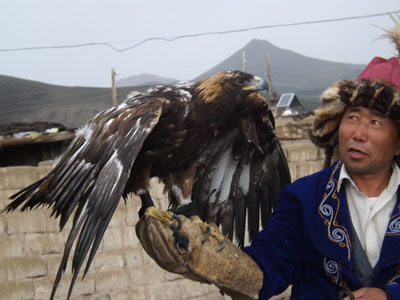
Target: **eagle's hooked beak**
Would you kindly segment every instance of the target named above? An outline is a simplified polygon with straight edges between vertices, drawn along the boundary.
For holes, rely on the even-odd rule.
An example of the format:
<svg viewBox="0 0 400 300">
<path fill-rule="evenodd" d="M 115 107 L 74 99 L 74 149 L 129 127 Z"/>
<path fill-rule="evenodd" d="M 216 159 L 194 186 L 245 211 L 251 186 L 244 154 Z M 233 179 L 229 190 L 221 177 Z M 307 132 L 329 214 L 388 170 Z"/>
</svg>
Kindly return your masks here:
<svg viewBox="0 0 400 300">
<path fill-rule="evenodd" d="M 247 86 L 243 88 L 243 91 L 251 92 L 265 90 L 268 94 L 269 86 L 268 82 L 264 80 L 260 77 L 256 76 L 254 76 L 252 82 Z"/>
</svg>

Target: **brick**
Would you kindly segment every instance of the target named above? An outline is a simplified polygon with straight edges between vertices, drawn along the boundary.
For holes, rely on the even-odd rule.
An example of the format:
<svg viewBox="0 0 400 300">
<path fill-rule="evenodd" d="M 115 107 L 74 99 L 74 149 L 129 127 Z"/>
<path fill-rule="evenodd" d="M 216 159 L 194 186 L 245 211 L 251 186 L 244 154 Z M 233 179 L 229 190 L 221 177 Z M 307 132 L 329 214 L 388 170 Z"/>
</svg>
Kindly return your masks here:
<svg viewBox="0 0 400 300">
<path fill-rule="evenodd" d="M 39 176 L 38 171 L 36 167 L 22 166 L 17 166 L 19 167 L 14 167 L 0 168 L 0 190 L 9 189 L 21 189 L 27 186 L 40 179 Z"/>
<path fill-rule="evenodd" d="M 17 211 L 6 215 L 7 229 L 7 234 L 26 233 L 42 233 L 46 232 L 47 223 L 48 217 L 42 210 L 38 209 L 38 210 L 29 211 L 25 212 L 21 212 Z"/>
<path fill-rule="evenodd" d="M 320 152 L 319 152 L 317 147 L 309 142 L 310 141 L 298 141 L 292 142 L 293 141 L 289 142 L 283 143 L 282 147 L 285 149 L 285 153 L 286 157 L 289 162 L 302 162 L 311 160 L 315 160 L 319 159 L 319 156 Z"/>
<path fill-rule="evenodd" d="M 170 282 L 166 282 L 168 283 L 162 283 L 155 285 L 145 287 L 147 288 L 147 295 L 146 300 L 156 300 L 160 299 L 167 300 L 171 300 L 182 299 L 180 296 L 180 292 L 178 287 L 176 283 Z"/>
<path fill-rule="evenodd" d="M 0 214 L 0 233 L 2 233 L 6 231 L 6 222 L 4 217 L 3 216 L 2 218 Z"/>
<path fill-rule="evenodd" d="M 55 233 L 48 233 L 44 234 L 38 233 L 34 233 L 30 234 L 26 234 L 25 239 L 25 251 L 30 254 L 37 255 L 41 255 L 52 254 L 56 253 L 61 254 L 63 253 L 64 246 L 66 238 L 63 234 Z"/>
<path fill-rule="evenodd" d="M 207 294 L 195 297 L 196 300 L 231 300 L 232 298 L 226 295 L 225 296 L 223 295 L 219 292 L 214 292 L 216 293 Z M 194 298 L 188 297 L 183 297 L 182 300 L 189 300 Z"/>
<path fill-rule="evenodd" d="M 125 223 L 128 226 L 135 226 L 137 223 L 139 218 L 138 217 L 138 213 L 140 206 L 140 199 L 136 197 L 130 197 L 127 202 L 126 209 L 126 211 L 124 215 Z"/>
<path fill-rule="evenodd" d="M 11 281 L 14 280 L 19 280 L 23 279 L 41 277 L 47 275 L 47 269 L 45 260 L 38 257 L 20 257 L 16 258 L 11 258 L 3 259 L 2 262 L 6 266 L 7 272 L 7 280 Z"/>
<path fill-rule="evenodd" d="M 54 282 L 55 277 L 46 277 L 38 279 L 33 282 L 35 298 L 42 299 L 49 299 L 50 297 Z M 76 297 L 80 297 L 80 295 L 88 295 L 94 293 L 94 279 L 92 275 L 87 275 L 82 281 L 79 275 L 73 287 L 72 294 L 73 298 Z M 56 292 L 56 298 L 65 299 L 68 294 L 70 284 L 72 277 L 71 275 L 66 275 L 62 277 L 62 278 Z"/>
<path fill-rule="evenodd" d="M 107 229 L 103 237 L 103 248 L 101 249 L 106 250 L 119 249 L 123 248 L 123 238 L 122 234 L 121 229 L 117 228 L 107 228 Z"/>
<path fill-rule="evenodd" d="M 142 251 L 143 253 L 143 260 L 144 264 L 143 266 L 143 270 L 141 273 L 137 272 L 137 269 L 135 274 L 141 274 L 143 278 L 147 278 L 154 282 L 164 282 L 166 281 L 165 277 L 168 272 L 163 270 L 161 267 L 156 264 L 157 263 L 144 252 L 146 251 Z M 132 277 L 132 272 L 131 275 Z"/>
<path fill-rule="evenodd" d="M 183 276 L 175 273 L 167 272 L 166 273 L 165 280 L 168 281 L 174 281 L 183 280 L 184 278 Z"/>
<path fill-rule="evenodd" d="M 3 282 L 7 281 L 7 270 L 5 266 L 4 265 L 3 259 L 0 265 L 0 285 Z M 1 292 L 1 288 L 0 290 Z"/>
<path fill-rule="evenodd" d="M 291 165 L 294 166 L 295 166 L 296 171 L 296 175 L 295 177 L 296 179 L 309 175 L 318 171 L 322 169 L 322 161 L 308 161 L 310 162 L 300 163 L 295 163 Z M 294 177 L 293 174 L 292 177 Z"/>
<path fill-rule="evenodd" d="M 34 293 L 35 298 L 44 299 L 49 299 L 51 294 L 52 289 L 54 280 L 48 277 L 43 277 L 33 281 L 33 285 Z"/>
<path fill-rule="evenodd" d="M 22 299 L 33 299 L 34 294 L 33 289 L 32 282 L 30 281 L 9 281 L 5 282 L 1 282 L 0 285 L 0 300 Z"/>
<path fill-rule="evenodd" d="M 121 199 L 119 204 L 111 219 L 109 225 L 108 223 L 108 228 L 111 228 L 116 227 L 120 228 L 124 226 L 125 212 L 128 207 L 125 204 L 123 200 L 124 199 Z"/>
<path fill-rule="evenodd" d="M 41 166 L 37 167 L 38 174 L 39 178 L 42 178 L 46 176 L 46 175 L 50 173 L 50 172 L 53 168 L 53 166 L 51 165 L 43 165 L 45 166 Z"/>
<path fill-rule="evenodd" d="M 72 300 L 114 300 L 110 295 L 109 293 L 103 293 L 101 294 L 95 294 L 79 296 L 75 298 L 71 299 Z M 61 298 L 58 300 L 65 300 L 65 298 Z M 134 300 L 136 300 L 135 298 Z"/>
<path fill-rule="evenodd" d="M 71 215 L 70 218 L 65 225 L 62 231 L 61 232 L 60 225 L 60 217 L 56 218 L 54 216 L 50 217 L 52 211 L 48 210 L 43 210 L 46 216 L 47 221 L 46 224 L 46 232 L 63 233 L 67 236 L 72 227 L 72 221 L 74 214 Z"/>
<path fill-rule="evenodd" d="M 97 252 L 90 268 L 95 271 L 98 272 L 110 271 L 117 270 L 121 270 L 123 269 L 125 264 L 124 262 L 123 251 L 119 250 L 110 250 L 106 251 L 103 251 Z"/>
<path fill-rule="evenodd" d="M 141 248 L 135 247 L 137 248 L 131 247 L 126 247 L 128 248 L 124 248 L 123 254 L 124 258 L 125 266 L 130 269 L 140 270 L 140 269 L 144 267 L 143 257 L 143 253 Z"/>
<path fill-rule="evenodd" d="M 155 261 L 151 259 L 143 249 L 141 249 L 143 263 L 141 267 L 133 267 L 129 269 L 132 281 L 137 286 L 146 285 L 150 283 L 161 283 L 166 282 L 166 275 L 168 272 L 164 270 L 159 266 L 157 265 Z"/>
<path fill-rule="evenodd" d="M 1 209 L 3 208 L 11 202 L 12 201 L 8 198 L 20 190 L 16 189 L 7 189 L 1 190 L 0 188 L 0 205 Z"/>
<path fill-rule="evenodd" d="M 23 255 L 24 251 L 24 244 L 25 246 L 24 237 L 21 235 L 11 235 L 11 236 L 4 232 L 0 232 L 0 241 L 1 239 L 0 248 L 0 257 L 19 257 Z"/>
<path fill-rule="evenodd" d="M 141 288 L 125 290 L 121 291 L 113 292 L 110 294 L 110 298 L 113 300 L 133 300 L 131 299 L 138 300 L 144 300 L 146 299 L 144 289 L 144 287 L 141 287 Z"/>
<path fill-rule="evenodd" d="M 55 278 L 56 275 L 61 261 L 62 255 L 60 254 L 55 254 L 51 253 L 53 254 L 45 255 L 43 257 L 46 262 L 48 273 L 51 278 Z M 71 266 L 70 260 L 69 259 L 67 266 L 65 274 L 70 274 Z"/>
<path fill-rule="evenodd" d="M 136 234 L 135 227 L 133 226 L 126 226 L 126 227 L 121 229 L 122 236 L 123 242 L 123 246 L 126 247 L 141 247 L 140 241 L 139 240 Z"/>
<path fill-rule="evenodd" d="M 220 290 L 214 285 L 213 285 L 202 283 L 191 281 L 187 279 L 185 279 L 177 282 L 180 293 L 182 299 L 191 299 L 207 295 L 218 292 Z"/>
<path fill-rule="evenodd" d="M 292 182 L 299 178 L 299 176 L 297 174 L 297 164 L 293 163 L 288 163 L 289 170 Z"/>
<path fill-rule="evenodd" d="M 131 284 L 130 278 L 128 272 L 121 270 L 122 271 L 103 272 L 95 274 L 95 292 L 98 293 L 117 291 L 122 289 L 128 289 Z"/>
</svg>

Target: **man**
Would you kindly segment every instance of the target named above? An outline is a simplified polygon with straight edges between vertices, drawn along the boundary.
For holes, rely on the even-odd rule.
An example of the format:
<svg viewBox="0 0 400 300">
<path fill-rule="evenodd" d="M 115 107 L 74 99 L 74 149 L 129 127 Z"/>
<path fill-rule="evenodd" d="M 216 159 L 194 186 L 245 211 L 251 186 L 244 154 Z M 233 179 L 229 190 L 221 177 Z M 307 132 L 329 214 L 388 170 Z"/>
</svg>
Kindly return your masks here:
<svg viewBox="0 0 400 300">
<path fill-rule="evenodd" d="M 267 299 L 292 285 L 291 299 L 370 299 L 379 300 L 400 299 L 400 195 L 397 191 L 400 183 L 400 169 L 395 161 L 400 152 L 400 57 L 394 57 L 388 60 L 375 57 L 355 81 L 345 80 L 334 83 L 322 96 L 323 106 L 316 111 L 314 127 L 310 135 L 312 141 L 326 151 L 326 168 L 319 172 L 301 179 L 285 187 L 279 195 L 278 204 L 266 226 L 257 236 L 250 246 L 243 249 L 257 264 L 262 272 L 262 287 L 259 292 L 259 299 Z M 216 269 L 224 270 L 222 258 Z M 394 40 L 400 41 L 400 34 L 396 33 Z M 245 275 L 237 281 L 249 280 Z M 230 287 L 235 290 L 235 283 Z"/>
<path fill-rule="evenodd" d="M 281 192 L 278 205 L 273 216 L 266 227 L 245 251 L 258 263 L 264 274 L 263 287 L 260 292 L 260 299 L 267 299 L 275 293 L 284 290 L 289 284 L 293 284 L 292 299 L 338 299 L 339 293 L 353 294 L 355 299 L 400 299 L 400 286 L 393 285 L 400 276 L 399 269 L 400 253 L 397 249 L 400 245 L 400 231 L 396 228 L 398 220 L 400 200 L 397 194 L 400 177 L 399 167 L 393 161 L 394 157 L 400 154 L 400 139 L 399 128 L 391 114 L 396 104 L 390 107 L 381 104 L 391 99 L 398 102 L 400 86 L 392 86 L 387 77 L 385 81 L 369 80 L 362 73 L 355 82 L 346 81 L 338 82 L 323 94 L 325 107 L 316 112 L 316 122 L 312 134 L 312 140 L 332 153 L 332 146 L 338 149 L 340 159 L 330 167 L 310 176 L 303 178 L 288 186 Z M 371 68 L 380 69 L 387 64 L 396 63 L 395 67 L 400 69 L 397 60 L 393 62 L 387 61 L 369 65 L 365 72 L 370 72 Z M 332 122 L 340 124 L 333 126 Z"/>
</svg>

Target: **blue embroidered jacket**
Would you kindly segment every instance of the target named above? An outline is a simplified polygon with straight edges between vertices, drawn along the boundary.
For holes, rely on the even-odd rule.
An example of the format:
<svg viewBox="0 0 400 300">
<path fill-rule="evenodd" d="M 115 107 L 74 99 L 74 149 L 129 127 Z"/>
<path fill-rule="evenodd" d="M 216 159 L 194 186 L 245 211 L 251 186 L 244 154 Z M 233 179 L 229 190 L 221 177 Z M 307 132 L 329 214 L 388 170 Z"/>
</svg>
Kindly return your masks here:
<svg viewBox="0 0 400 300">
<path fill-rule="evenodd" d="M 339 160 L 334 166 L 298 180 L 292 184 L 285 187 L 280 194 L 278 204 L 266 227 L 260 232 L 250 246 L 243 249 L 258 263 L 264 274 L 263 286 L 259 294 L 260 299 L 268 299 L 273 295 L 281 293 L 292 283 L 292 289 L 291 299 L 312 299 L 337 300 L 340 289 L 344 287 L 354 290 L 361 288 L 362 284 L 355 275 L 351 272 L 353 264 L 352 245 L 352 229 L 349 210 L 347 204 L 344 189 L 337 193 L 337 182 L 342 164 Z M 383 243 L 379 260 L 375 268 L 376 272 L 371 287 L 387 288 L 393 299 L 400 299 L 400 198 L 398 193 L 396 204 L 391 217 Z"/>
</svg>

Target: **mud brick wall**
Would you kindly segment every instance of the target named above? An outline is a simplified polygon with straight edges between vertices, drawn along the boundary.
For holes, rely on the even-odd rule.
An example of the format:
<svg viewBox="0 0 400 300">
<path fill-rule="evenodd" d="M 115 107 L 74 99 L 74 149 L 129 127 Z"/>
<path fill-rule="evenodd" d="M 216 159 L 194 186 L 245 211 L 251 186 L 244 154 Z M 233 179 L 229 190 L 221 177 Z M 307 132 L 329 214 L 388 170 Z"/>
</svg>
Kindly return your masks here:
<svg viewBox="0 0 400 300">
<path fill-rule="evenodd" d="M 208 300 L 229 299 L 221 294 L 215 286 L 193 282 L 162 270 L 144 252 L 135 234 L 135 225 L 138 220 L 137 213 L 140 201 L 131 197 L 127 202 L 127 206 L 122 200 L 112 219 L 90 269 L 82 282 L 80 274 L 75 285 L 71 299 L 94 300 L 168 299 L 179 300 L 191 299 Z M 0 214 L 0 300 L 48 299 L 62 254 L 62 250 L 70 228 L 69 223 L 63 232 L 59 233 L 58 220 L 51 218 L 48 210 L 41 208 L 28 212 L 16 212 L 8 214 Z M 307 141 L 291 141 L 282 143 L 292 174 L 292 180 L 321 169 L 323 154 Z M 24 166 L 0 168 L 0 209 L 4 208 L 9 201 L 7 198 L 19 190 L 42 177 L 50 171 L 50 166 L 42 165 L 37 167 Z M 56 293 L 56 299 L 66 299 L 71 275 L 70 262 Z M 167 208 L 162 194 L 162 188 L 157 187 L 152 190 L 155 201 L 160 208 Z M 274 299 L 288 299 L 289 290 Z"/>
</svg>

